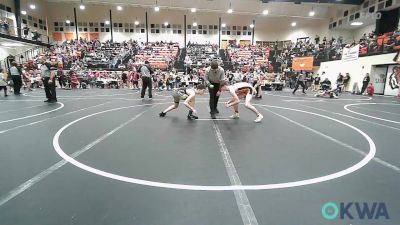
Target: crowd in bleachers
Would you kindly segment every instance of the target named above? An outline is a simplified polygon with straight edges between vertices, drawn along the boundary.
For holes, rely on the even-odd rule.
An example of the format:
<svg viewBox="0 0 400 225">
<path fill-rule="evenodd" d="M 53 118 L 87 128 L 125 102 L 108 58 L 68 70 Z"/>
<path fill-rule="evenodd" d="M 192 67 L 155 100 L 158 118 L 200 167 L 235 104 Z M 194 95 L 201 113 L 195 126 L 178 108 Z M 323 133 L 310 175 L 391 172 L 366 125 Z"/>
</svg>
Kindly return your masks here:
<svg viewBox="0 0 400 225">
<path fill-rule="evenodd" d="M 188 43 L 186 50 L 186 56 L 184 62 L 186 70 L 178 73 L 174 65 L 179 54 L 179 47 L 177 43 L 160 42 L 150 43 L 141 43 L 131 40 L 118 43 L 107 41 L 103 43 L 96 41 L 86 41 L 81 39 L 73 41 L 67 41 L 57 44 L 47 51 L 34 57 L 22 65 L 24 86 L 29 89 L 42 86 L 40 70 L 40 59 L 44 58 L 51 63 L 53 69 L 57 69 L 57 77 L 60 87 L 69 89 L 93 87 L 106 88 L 126 88 L 136 89 L 140 88 L 139 68 L 146 60 L 155 71 L 153 78 L 153 87 L 160 90 L 169 89 L 183 85 L 189 85 L 204 82 L 205 68 L 214 60 L 218 60 L 221 66 L 223 63 L 219 54 L 219 49 L 217 45 Z M 344 43 L 342 37 L 327 40 L 325 36 L 321 41 L 319 36 L 315 37 L 313 42 L 310 38 L 300 39 L 295 43 L 287 43 L 278 49 L 276 44 L 273 48 L 259 46 L 230 44 L 225 52 L 232 67 L 226 71 L 227 80 L 231 83 L 244 81 L 252 83 L 256 80 L 262 80 L 265 85 L 280 87 L 284 85 L 293 88 L 297 75 L 290 69 L 292 58 L 299 56 L 314 56 L 315 60 L 327 60 L 340 59 L 343 48 L 352 46 L 360 43 L 360 55 L 374 53 L 381 51 L 388 52 L 400 49 L 400 30 L 377 36 L 373 32 L 363 35 L 358 42 Z M 314 83 L 313 73 L 306 73 L 308 88 Z M 105 71 L 104 69 L 111 70 L 118 70 L 118 72 Z"/>
<path fill-rule="evenodd" d="M 209 44 L 204 44 L 190 43 L 190 41 L 187 45 L 186 50 L 186 55 L 184 63 L 185 63 L 186 67 L 192 68 L 196 68 L 198 69 L 206 67 L 210 65 L 211 61 L 216 60 L 221 60 L 219 54 L 219 50 L 218 45 L 207 43 Z"/>
<path fill-rule="evenodd" d="M 28 89 L 34 88 L 43 87 L 40 65 L 43 59 L 51 68 L 57 76 L 58 82 L 60 88 L 72 89 L 93 87 L 106 88 L 113 88 L 128 87 L 134 89 L 139 88 L 139 81 L 138 70 L 142 64 L 146 61 L 150 62 L 151 67 L 155 69 L 156 73 L 154 77 L 155 86 L 165 86 L 160 84 L 172 81 L 166 77 L 167 71 L 174 71 L 173 66 L 178 55 L 179 47 L 177 43 L 158 42 L 152 43 L 139 43 L 131 40 L 120 43 L 116 43 L 108 41 L 101 43 L 97 40 L 93 41 L 86 41 L 81 39 L 79 40 L 62 42 L 24 62 L 18 66 L 22 72 L 22 79 L 24 83 L 24 87 Z M 15 61 L 15 57 L 11 57 L 8 62 Z"/>
<path fill-rule="evenodd" d="M 259 69 L 264 72 L 271 71 L 273 66 L 269 62 L 270 50 L 268 47 L 252 46 L 244 46 L 230 45 L 227 49 L 228 58 L 233 66 L 234 70 L 240 70 L 246 72 L 250 70 L 250 68 Z"/>
<path fill-rule="evenodd" d="M 57 64 L 57 68 L 72 69 L 80 68 L 99 69 L 129 69 L 133 66 L 141 64 L 148 60 L 154 68 L 165 70 L 171 69 L 178 55 L 179 48 L 177 43 L 167 43 L 163 42 L 149 43 L 140 43 L 131 40 L 120 42 L 115 42 L 107 41 L 102 43 L 97 40 L 90 41 L 81 40 L 69 41 L 65 41 L 52 47 L 51 49 L 46 52 L 36 56 L 33 60 L 37 62 L 39 58 L 44 57 L 53 64 Z"/>
<path fill-rule="evenodd" d="M 321 61 L 340 60 L 342 57 L 343 48 L 354 46 L 358 44 L 360 45 L 359 54 L 361 56 L 393 52 L 400 49 L 400 31 L 399 29 L 393 32 L 389 32 L 378 36 L 373 31 L 368 34 L 364 34 L 358 41 L 354 41 L 345 44 L 342 37 L 328 39 L 325 37 L 321 40 L 317 34 L 313 42 L 310 38 L 300 39 L 295 43 L 293 42 L 287 45 L 284 45 L 282 50 L 276 49 L 276 61 L 284 65 L 290 65 L 294 57 L 313 56 L 315 61 Z"/>
</svg>

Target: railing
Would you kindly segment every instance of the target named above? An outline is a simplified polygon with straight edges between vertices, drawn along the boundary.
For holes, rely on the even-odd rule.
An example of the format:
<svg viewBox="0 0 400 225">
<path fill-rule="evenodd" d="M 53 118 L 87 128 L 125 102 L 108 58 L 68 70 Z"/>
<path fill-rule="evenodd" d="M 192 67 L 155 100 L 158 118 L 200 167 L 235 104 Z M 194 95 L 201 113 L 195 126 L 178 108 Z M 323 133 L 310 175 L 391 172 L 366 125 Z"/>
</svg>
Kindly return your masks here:
<svg viewBox="0 0 400 225">
<path fill-rule="evenodd" d="M 6 25 L 3 23 L 1 24 L 0 25 L 0 33 L 14 37 L 19 37 L 18 35 L 18 31 L 22 32 L 21 33 L 21 38 L 24 39 L 36 42 L 42 42 L 40 43 L 50 44 L 50 40 L 48 35 L 40 33 L 35 30 L 24 28 L 20 28 L 12 26 Z"/>
<path fill-rule="evenodd" d="M 12 56 L 13 61 L 14 61 L 19 64 L 22 64 L 28 61 L 28 60 L 36 58 L 39 55 L 45 52 L 48 48 L 46 47 L 40 46 L 36 46 L 38 47 L 35 47 L 26 51 Z M 10 60 L 7 58 L 6 58 L 0 61 L 0 68 L 7 69 L 10 67 Z"/>
</svg>

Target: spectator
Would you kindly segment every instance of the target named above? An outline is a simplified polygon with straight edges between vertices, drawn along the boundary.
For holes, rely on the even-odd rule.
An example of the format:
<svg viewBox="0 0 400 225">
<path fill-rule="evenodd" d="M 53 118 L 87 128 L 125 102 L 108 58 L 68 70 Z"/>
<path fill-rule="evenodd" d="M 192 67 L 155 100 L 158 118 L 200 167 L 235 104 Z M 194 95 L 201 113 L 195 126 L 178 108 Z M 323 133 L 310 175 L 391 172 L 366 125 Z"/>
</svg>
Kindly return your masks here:
<svg viewBox="0 0 400 225">
<path fill-rule="evenodd" d="M 166 82 L 167 88 L 167 90 L 172 90 L 174 85 L 173 79 L 174 80 L 172 75 L 169 75 Z"/>
<path fill-rule="evenodd" d="M 315 40 L 315 44 L 317 44 L 318 45 L 320 41 L 320 39 L 319 35 L 316 35 Z"/>
<path fill-rule="evenodd" d="M 369 96 L 373 96 L 374 92 L 374 88 L 372 84 L 373 83 L 370 83 L 367 89 L 367 93 Z"/>
<path fill-rule="evenodd" d="M 28 26 L 26 25 L 23 29 L 23 35 L 25 39 L 27 39 L 29 35 L 29 30 L 30 30 Z"/>
<path fill-rule="evenodd" d="M 337 91 L 342 92 L 343 79 L 345 78 L 343 76 L 340 72 L 339 74 L 336 81 L 337 86 L 336 90 L 337 88 Z"/>
<path fill-rule="evenodd" d="M 313 86 L 312 90 L 314 91 L 318 91 L 319 89 L 320 79 L 321 79 L 318 73 L 314 79 Z"/>
<path fill-rule="evenodd" d="M 65 88 L 66 86 L 65 79 L 65 75 L 62 69 L 60 67 L 57 71 L 57 76 L 60 87 L 61 88 Z"/>
<path fill-rule="evenodd" d="M 313 78 L 312 73 L 307 73 L 306 80 L 306 90 L 311 87 L 313 82 Z"/>
<path fill-rule="evenodd" d="M 363 85 L 361 90 L 361 94 L 363 94 L 367 87 L 370 81 L 370 78 L 369 73 L 366 73 L 365 77 L 363 79 Z"/>
<path fill-rule="evenodd" d="M 4 92 L 4 97 L 5 97 L 9 96 L 7 94 L 7 74 L 2 72 L 4 71 L 2 70 L 4 69 L 0 68 L 0 92 L 3 88 Z"/>
<path fill-rule="evenodd" d="M 396 73 L 396 78 L 395 76 L 397 83 L 398 89 L 398 93 L 397 97 L 400 98 L 400 73 L 398 70 Z"/>
<path fill-rule="evenodd" d="M 38 30 L 36 30 L 32 32 L 32 40 L 35 41 L 40 41 L 41 35 L 41 34 L 36 31 Z"/>
<path fill-rule="evenodd" d="M 347 88 L 350 81 L 350 74 L 348 73 L 346 73 L 343 79 L 343 92 L 347 91 Z"/>
</svg>

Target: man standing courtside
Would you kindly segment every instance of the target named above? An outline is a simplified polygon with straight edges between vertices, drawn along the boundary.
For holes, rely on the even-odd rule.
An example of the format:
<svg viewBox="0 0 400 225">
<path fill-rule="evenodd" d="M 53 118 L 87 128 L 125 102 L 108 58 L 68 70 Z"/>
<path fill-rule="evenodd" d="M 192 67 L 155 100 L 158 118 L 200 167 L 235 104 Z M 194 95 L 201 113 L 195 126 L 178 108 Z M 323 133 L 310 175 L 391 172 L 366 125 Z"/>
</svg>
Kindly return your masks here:
<svg viewBox="0 0 400 225">
<path fill-rule="evenodd" d="M 302 93 L 305 94 L 306 94 L 305 91 L 305 73 L 304 75 L 303 71 L 301 71 L 298 76 L 297 79 L 296 85 L 294 90 L 293 90 L 292 94 L 296 94 L 295 93 L 299 87 L 300 86 L 302 86 Z"/>
<path fill-rule="evenodd" d="M 21 67 L 18 66 L 17 63 L 13 62 L 11 64 L 11 68 L 9 69 L 9 73 L 13 82 L 14 86 L 14 94 L 16 95 L 20 95 L 20 90 L 22 86 L 22 72 Z"/>
<path fill-rule="evenodd" d="M 40 69 L 46 96 L 47 100 L 43 101 L 45 102 L 52 103 L 57 102 L 56 93 L 55 78 L 54 73 L 50 71 L 51 65 L 48 61 L 47 63 L 44 58 L 41 58 L 40 63 L 41 61 Z"/>
<path fill-rule="evenodd" d="M 150 66 L 148 61 L 145 61 L 145 64 L 140 67 L 140 72 L 142 80 L 142 84 L 141 97 L 143 100 L 147 88 L 149 89 L 148 94 L 149 94 L 149 98 L 152 99 L 152 77 L 151 77 L 154 72 Z"/>
<path fill-rule="evenodd" d="M 210 97 L 209 105 L 210 109 L 211 118 L 215 120 L 215 114 L 219 113 L 217 107 L 219 96 L 219 94 L 220 84 L 224 79 L 224 69 L 217 64 L 219 63 L 215 60 L 213 61 L 212 61 L 210 66 L 206 70 L 206 83 L 209 89 Z"/>
</svg>

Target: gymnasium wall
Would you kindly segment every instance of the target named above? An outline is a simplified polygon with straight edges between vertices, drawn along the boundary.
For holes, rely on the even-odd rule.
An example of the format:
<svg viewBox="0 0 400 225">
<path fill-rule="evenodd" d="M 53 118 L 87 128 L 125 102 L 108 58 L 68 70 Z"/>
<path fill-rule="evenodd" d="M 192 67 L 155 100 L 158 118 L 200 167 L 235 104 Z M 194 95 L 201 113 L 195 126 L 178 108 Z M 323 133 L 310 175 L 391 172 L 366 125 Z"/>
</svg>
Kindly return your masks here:
<svg viewBox="0 0 400 225">
<path fill-rule="evenodd" d="M 159 12 L 154 12 L 153 8 L 141 8 L 124 6 L 123 11 L 117 11 L 115 6 L 105 5 L 87 5 L 85 10 L 80 10 L 78 4 L 61 3 L 47 2 L 47 13 L 49 24 L 50 36 L 54 31 L 54 22 L 63 22 L 67 19 L 74 21 L 73 8 L 76 7 L 78 22 L 103 22 L 109 19 L 109 10 L 112 9 L 113 23 L 122 23 L 125 29 L 125 23 L 133 23 L 136 18 L 144 25 L 145 19 L 145 12 L 148 11 L 149 31 L 149 41 L 167 41 L 171 40 L 176 41 L 183 45 L 184 39 L 183 34 L 184 30 L 183 18 L 186 13 L 187 19 L 187 25 L 191 25 L 195 21 L 200 25 L 218 25 L 219 16 L 220 17 L 230 30 L 230 36 L 226 33 L 221 36 L 221 40 L 252 40 L 252 30 L 249 26 L 255 18 L 255 32 L 254 41 L 296 40 L 301 37 L 313 37 L 317 34 L 328 37 L 337 36 L 335 32 L 331 33 L 328 29 L 328 20 L 322 19 L 299 18 L 277 17 L 268 16 L 264 17 L 248 15 L 226 14 L 203 12 L 192 13 L 188 11 L 163 9 Z M 213 31 L 207 30 L 207 34 L 194 34 L 190 31 L 187 31 L 187 41 L 202 43 L 209 42 L 214 43 L 218 43 L 218 33 Z M 133 32 L 122 32 L 114 30 L 114 39 L 117 41 L 126 40 L 131 38 L 143 41 L 146 39 L 146 34 Z M 180 26 L 181 34 L 173 33 L 172 29 L 168 32 L 162 33 L 161 26 L 167 20 L 172 25 Z M 100 32 L 100 40 L 103 41 L 110 39 L 112 32 Z M 151 24 L 158 24 L 160 27 L 160 33 L 151 33 Z M 233 26 L 241 28 L 240 34 L 235 30 L 233 30 Z M 297 22 L 297 26 L 293 28 L 290 24 L 294 21 Z M 75 32 L 74 28 L 71 30 L 67 29 L 62 32 Z M 248 30 L 243 31 L 244 26 Z"/>
<path fill-rule="evenodd" d="M 368 35 L 370 33 L 375 30 L 376 25 L 374 22 L 373 24 L 366 26 L 356 30 L 354 30 L 354 36 L 356 39 L 354 40 L 358 41 L 363 35 L 364 34 Z"/>
<path fill-rule="evenodd" d="M 63 26 L 62 34 L 57 34 L 65 40 L 65 33 L 74 33 L 67 36 L 75 38 L 75 27 L 65 25 L 67 19 L 74 23 L 74 18 L 73 9 L 76 8 L 80 36 L 88 35 L 94 31 L 94 27 L 97 27 L 101 42 L 111 38 L 110 25 L 105 25 L 103 27 L 99 25 L 109 19 L 109 11 L 111 8 L 113 19 L 113 23 L 117 23 L 117 27 L 113 26 L 113 35 L 115 41 L 119 41 L 131 39 L 142 41 L 146 41 L 146 34 L 140 31 L 145 28 L 145 12 L 148 11 L 149 35 L 149 41 L 177 41 L 182 47 L 184 44 L 184 28 L 183 19 L 185 14 L 187 18 L 187 26 L 196 21 L 198 25 L 217 26 L 221 16 L 222 23 L 226 23 L 227 27 L 222 29 L 221 40 L 243 40 L 252 41 L 252 30 L 249 26 L 255 19 L 255 24 L 254 41 L 296 40 L 297 38 L 308 37 L 313 39 L 317 33 L 322 39 L 325 35 L 327 38 L 343 36 L 344 40 L 348 42 L 361 37 L 359 34 L 351 30 L 328 30 L 329 21 L 326 19 L 290 17 L 242 15 L 221 13 L 203 12 L 192 13 L 187 10 L 172 10 L 162 8 L 160 12 L 154 12 L 153 8 L 144 8 L 128 6 L 124 6 L 123 11 L 117 11 L 115 5 L 90 5 L 86 4 L 86 10 L 79 10 L 79 3 L 62 3 L 48 2 L 44 0 L 38 0 L 34 2 L 38 7 L 34 10 L 29 10 L 28 5 L 32 2 L 28 0 L 21 0 L 22 9 L 27 9 L 29 16 L 33 16 L 35 19 L 48 20 L 49 34 L 52 40 L 53 32 L 60 32 L 60 27 L 55 28 L 54 21 Z M 192 29 L 187 31 L 187 41 L 202 43 L 209 42 L 218 44 L 218 29 L 214 30 L 207 29 L 200 31 L 205 33 L 198 34 L 200 30 L 196 29 L 196 35 Z M 162 26 L 166 20 L 171 24 L 171 29 L 164 29 Z M 151 24 L 157 25 L 158 33 L 151 31 Z M 136 19 L 141 22 L 138 27 L 133 24 Z M 297 22 L 297 27 L 291 27 L 291 22 Z M 97 26 L 89 27 L 89 23 L 98 23 Z M 45 30 L 37 29 L 42 33 L 48 33 Z M 34 22 L 30 22 L 32 30 Z M 234 26 L 241 30 L 234 30 Z M 105 31 L 101 33 L 101 28 Z M 122 23 L 122 27 L 118 26 Z"/>
<path fill-rule="evenodd" d="M 349 87 L 352 87 L 355 82 L 358 82 L 359 87 L 361 88 L 363 79 L 366 73 L 370 73 L 371 82 L 374 78 L 373 70 L 373 66 L 377 65 L 392 64 L 396 64 L 393 60 L 396 54 L 395 52 L 390 54 L 386 54 L 373 56 L 362 57 L 357 59 L 358 60 L 344 62 L 340 60 L 327 62 L 322 62 L 319 69 L 315 71 L 321 75 L 323 71 L 327 74 L 323 77 L 320 78 L 324 79 L 326 76 L 332 82 L 334 83 L 340 71 L 343 75 L 348 72 L 350 74 L 351 78 Z"/>
</svg>

